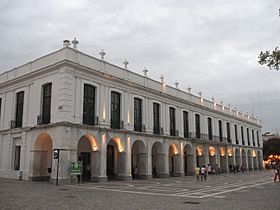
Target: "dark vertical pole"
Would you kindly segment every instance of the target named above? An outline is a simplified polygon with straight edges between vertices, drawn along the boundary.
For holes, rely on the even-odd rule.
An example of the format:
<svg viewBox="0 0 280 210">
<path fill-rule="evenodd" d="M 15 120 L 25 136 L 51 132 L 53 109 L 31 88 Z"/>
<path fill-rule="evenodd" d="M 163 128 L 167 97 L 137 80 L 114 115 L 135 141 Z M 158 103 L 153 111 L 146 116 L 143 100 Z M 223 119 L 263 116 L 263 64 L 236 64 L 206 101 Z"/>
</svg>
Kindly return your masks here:
<svg viewBox="0 0 280 210">
<path fill-rule="evenodd" d="M 59 166 L 60 155 L 60 151 L 58 148 L 58 155 L 57 168 L 56 181 L 56 187 L 58 184 L 58 180 Z"/>
</svg>

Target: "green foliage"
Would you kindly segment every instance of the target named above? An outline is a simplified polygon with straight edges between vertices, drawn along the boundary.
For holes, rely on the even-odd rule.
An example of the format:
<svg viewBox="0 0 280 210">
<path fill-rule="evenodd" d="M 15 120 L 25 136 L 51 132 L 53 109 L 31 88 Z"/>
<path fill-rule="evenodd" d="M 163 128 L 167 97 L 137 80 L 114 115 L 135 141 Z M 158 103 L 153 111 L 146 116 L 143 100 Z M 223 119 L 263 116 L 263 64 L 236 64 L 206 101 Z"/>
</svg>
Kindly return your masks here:
<svg viewBox="0 0 280 210">
<path fill-rule="evenodd" d="M 264 51 L 266 52 L 261 51 L 258 58 L 260 58 L 259 59 L 258 63 L 262 65 L 267 65 L 271 71 L 271 69 L 273 69 L 278 71 L 280 67 L 280 51 L 277 46 L 270 54 L 270 51 Z"/>
<path fill-rule="evenodd" d="M 280 138 L 274 138 L 272 139 L 271 139 L 263 143 L 263 155 L 264 159 L 267 159 L 269 155 L 280 155 Z"/>
</svg>

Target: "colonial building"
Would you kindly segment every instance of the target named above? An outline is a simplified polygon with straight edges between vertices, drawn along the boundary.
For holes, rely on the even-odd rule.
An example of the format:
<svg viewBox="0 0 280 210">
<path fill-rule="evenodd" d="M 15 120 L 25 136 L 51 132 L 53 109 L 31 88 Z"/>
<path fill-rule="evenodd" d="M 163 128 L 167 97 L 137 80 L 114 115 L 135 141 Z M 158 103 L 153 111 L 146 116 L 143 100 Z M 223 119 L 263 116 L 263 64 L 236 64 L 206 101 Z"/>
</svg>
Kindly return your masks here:
<svg viewBox="0 0 280 210">
<path fill-rule="evenodd" d="M 175 88 L 167 85 L 162 76 L 160 82 L 147 77 L 147 70 L 144 70 L 144 75 L 137 74 L 127 69 L 128 62 L 124 61 L 124 68 L 109 63 L 104 60 L 105 53 L 100 51 L 100 59 L 88 55 L 77 50 L 77 41 L 74 39 L 72 48 L 69 41 L 65 41 L 62 49 L 1 74 L 0 83 L 0 177 L 28 180 L 56 179 L 58 160 L 53 158 L 53 149 L 60 149 L 58 178 L 59 182 L 70 183 L 70 169 L 71 163 L 82 160 L 83 166 L 83 180 L 131 179 L 131 172 L 132 164 L 139 167 L 139 178 L 151 178 L 153 167 L 157 170 L 158 176 L 181 176 L 193 174 L 194 167 L 209 164 L 213 166 L 217 165 L 223 172 L 229 172 L 229 165 L 243 166 L 248 170 L 254 170 L 261 169 L 263 165 L 262 156 L 262 149 L 261 126 L 258 119 L 225 106 L 212 100 L 204 99 L 202 95 L 197 96 L 179 89 L 177 83 Z"/>
</svg>

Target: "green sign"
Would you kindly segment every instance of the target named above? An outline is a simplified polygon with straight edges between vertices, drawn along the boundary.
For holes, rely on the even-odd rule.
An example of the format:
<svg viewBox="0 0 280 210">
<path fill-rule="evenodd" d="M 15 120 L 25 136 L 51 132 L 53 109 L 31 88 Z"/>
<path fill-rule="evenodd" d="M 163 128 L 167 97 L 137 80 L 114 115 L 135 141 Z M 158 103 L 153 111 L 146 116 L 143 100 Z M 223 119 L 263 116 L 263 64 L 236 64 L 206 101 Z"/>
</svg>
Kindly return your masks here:
<svg viewBox="0 0 280 210">
<path fill-rule="evenodd" d="M 79 175 L 81 174 L 81 162 L 72 162 L 71 165 L 71 175 L 76 175 L 74 174 Z"/>
</svg>

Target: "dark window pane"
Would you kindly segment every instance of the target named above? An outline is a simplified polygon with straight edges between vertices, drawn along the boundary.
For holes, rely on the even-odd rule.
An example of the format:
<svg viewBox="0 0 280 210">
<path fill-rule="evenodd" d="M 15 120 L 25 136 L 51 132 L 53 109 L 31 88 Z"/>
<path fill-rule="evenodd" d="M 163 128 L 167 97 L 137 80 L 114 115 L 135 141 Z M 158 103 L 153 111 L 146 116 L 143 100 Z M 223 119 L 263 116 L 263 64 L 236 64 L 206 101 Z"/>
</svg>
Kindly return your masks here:
<svg viewBox="0 0 280 210">
<path fill-rule="evenodd" d="M 212 119 L 210 118 L 208 118 L 207 122 L 208 120 L 208 136 L 209 140 L 213 140 L 212 129 Z"/>
<path fill-rule="evenodd" d="M 49 83 L 43 86 L 43 96 L 42 113 L 42 122 L 43 124 L 47 124 L 50 123 L 51 111 L 51 104 L 52 88 L 52 83 Z"/>
<path fill-rule="evenodd" d="M 195 122 L 196 134 L 196 138 L 200 138 L 199 139 L 201 138 L 200 125 L 200 115 L 199 114 L 195 114 Z"/>
<path fill-rule="evenodd" d="M 137 131 L 141 132 L 142 130 L 142 100 L 138 98 L 134 98 L 134 130 Z"/>
<path fill-rule="evenodd" d="M 226 123 L 227 129 L 227 139 L 228 143 L 231 143 L 231 140 L 230 131 L 231 133 L 230 128 L 230 123 L 228 122 Z"/>
<path fill-rule="evenodd" d="M 83 123 L 89 125 L 94 125 L 95 109 L 95 87 L 91 85 L 85 84 L 84 87 L 84 94 L 83 111 Z"/>
<path fill-rule="evenodd" d="M 112 91 L 111 94 L 111 128 L 116 129 L 120 129 L 120 115 L 121 95 L 120 93 Z"/>
<path fill-rule="evenodd" d="M 14 161 L 14 170 L 19 170 L 20 168 L 20 160 L 21 146 L 15 146 Z"/>
<path fill-rule="evenodd" d="M 238 131 L 236 123 L 234 126 L 235 128 L 235 136 L 236 144 L 239 144 L 238 135 Z"/>
<path fill-rule="evenodd" d="M 153 103 L 153 124 L 154 122 L 153 129 L 153 133 L 156 134 L 160 134 L 160 105 L 156 103 Z"/>
<path fill-rule="evenodd" d="M 245 145 L 244 138 L 244 131 L 242 125 L 241 128 L 241 133 L 242 145 Z"/>
<path fill-rule="evenodd" d="M 22 127 L 23 112 L 24 98 L 24 92 L 22 91 L 23 92 L 18 92 L 16 98 L 16 116 L 15 127 Z"/>
<path fill-rule="evenodd" d="M 0 98 L 0 116 L 1 118 L 1 114 L 2 104 L 2 98 Z"/>
<path fill-rule="evenodd" d="M 255 146 L 255 139 L 254 130 L 252 130 L 252 138 L 253 146 Z"/>
<path fill-rule="evenodd" d="M 249 132 L 249 128 L 247 128 L 247 138 L 248 144 L 250 147 L 250 139 Z"/>
<path fill-rule="evenodd" d="M 223 130 L 222 121 L 221 120 L 218 121 L 219 123 L 218 122 L 219 126 L 219 139 L 221 143 L 223 140 Z"/>
<path fill-rule="evenodd" d="M 170 136 L 175 136 L 176 134 L 176 119 L 175 112 L 175 108 L 170 107 L 169 109 L 170 121 Z"/>
<path fill-rule="evenodd" d="M 183 120 L 184 132 L 184 136 L 185 138 L 189 138 L 189 123 L 188 116 L 188 112 L 184 111 L 183 114 Z"/>
</svg>

